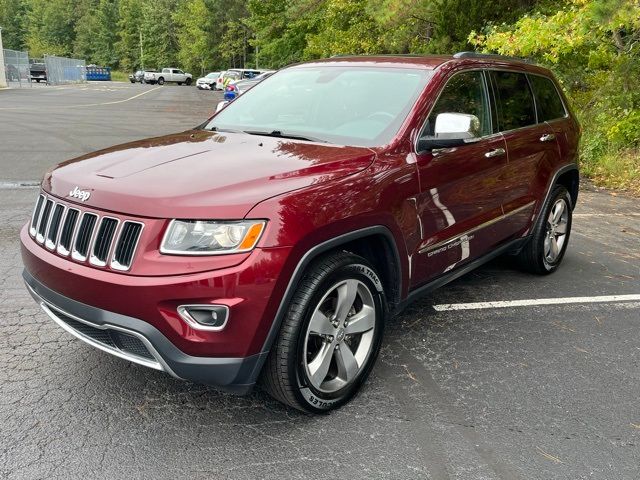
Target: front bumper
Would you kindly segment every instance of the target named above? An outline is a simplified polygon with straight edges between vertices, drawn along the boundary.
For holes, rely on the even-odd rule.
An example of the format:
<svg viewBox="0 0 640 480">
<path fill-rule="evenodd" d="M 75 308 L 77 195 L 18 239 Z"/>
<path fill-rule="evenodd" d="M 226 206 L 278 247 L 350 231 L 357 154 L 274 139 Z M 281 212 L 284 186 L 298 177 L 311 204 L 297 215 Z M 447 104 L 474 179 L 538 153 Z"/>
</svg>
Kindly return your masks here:
<svg viewBox="0 0 640 480">
<path fill-rule="evenodd" d="M 249 392 L 255 383 L 268 351 L 247 357 L 235 358 L 216 358 L 191 356 L 181 351 L 155 327 L 145 321 L 81 303 L 51 290 L 36 279 L 25 269 L 23 275 L 28 290 L 38 304 L 54 321 L 68 332 L 87 343 L 104 351 L 138 364 L 166 372 L 178 378 L 215 386 L 234 393 L 243 394 Z"/>
</svg>

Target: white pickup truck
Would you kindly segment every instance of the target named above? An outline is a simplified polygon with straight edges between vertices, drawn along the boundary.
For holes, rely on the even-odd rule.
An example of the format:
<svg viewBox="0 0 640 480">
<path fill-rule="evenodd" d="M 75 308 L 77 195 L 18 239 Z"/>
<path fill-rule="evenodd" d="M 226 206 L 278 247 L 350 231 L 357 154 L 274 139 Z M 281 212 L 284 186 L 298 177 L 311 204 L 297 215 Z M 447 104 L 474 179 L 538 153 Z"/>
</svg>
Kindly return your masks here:
<svg viewBox="0 0 640 480">
<path fill-rule="evenodd" d="M 186 85 L 191 85 L 192 81 L 192 75 L 189 73 L 184 73 L 182 70 L 174 68 L 163 68 L 162 71 L 157 72 L 145 71 L 144 78 L 145 83 L 162 85 L 166 82 L 174 82 L 181 86 L 184 83 Z"/>
</svg>

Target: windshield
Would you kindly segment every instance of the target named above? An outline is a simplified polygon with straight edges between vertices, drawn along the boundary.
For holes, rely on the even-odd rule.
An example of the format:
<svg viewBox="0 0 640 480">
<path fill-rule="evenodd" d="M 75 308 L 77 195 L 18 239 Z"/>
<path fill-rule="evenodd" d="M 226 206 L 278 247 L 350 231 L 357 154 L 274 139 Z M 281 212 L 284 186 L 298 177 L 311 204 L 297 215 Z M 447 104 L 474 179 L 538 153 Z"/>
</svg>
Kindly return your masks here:
<svg viewBox="0 0 640 480">
<path fill-rule="evenodd" d="M 208 74 L 207 73 L 206 78 L 216 78 L 218 77 L 218 73 L 217 72 L 213 72 Z"/>
<path fill-rule="evenodd" d="M 305 137 L 342 145 L 365 146 L 379 146 L 388 143 L 395 135 L 432 74 L 429 70 L 394 68 L 323 66 L 289 68 L 274 74 L 240 96 L 214 117 L 205 127 L 209 129 L 245 131 L 283 136 Z"/>
</svg>

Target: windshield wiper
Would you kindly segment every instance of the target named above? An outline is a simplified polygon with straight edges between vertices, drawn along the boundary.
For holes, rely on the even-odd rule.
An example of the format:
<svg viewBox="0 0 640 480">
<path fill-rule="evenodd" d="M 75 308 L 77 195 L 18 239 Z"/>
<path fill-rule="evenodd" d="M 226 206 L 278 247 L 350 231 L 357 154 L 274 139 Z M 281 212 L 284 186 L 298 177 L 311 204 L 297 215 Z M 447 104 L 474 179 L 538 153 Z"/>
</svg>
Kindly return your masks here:
<svg viewBox="0 0 640 480">
<path fill-rule="evenodd" d="M 219 128 L 215 126 L 214 126 L 207 130 L 214 132 L 225 133 L 246 133 L 241 130 L 224 128 Z"/>
<path fill-rule="evenodd" d="M 280 138 L 293 139 L 307 141 L 322 143 L 330 143 L 327 141 L 319 138 L 302 135 L 284 133 L 280 130 L 266 131 L 254 131 L 246 130 L 243 132 L 252 135 L 266 136 Z"/>
</svg>

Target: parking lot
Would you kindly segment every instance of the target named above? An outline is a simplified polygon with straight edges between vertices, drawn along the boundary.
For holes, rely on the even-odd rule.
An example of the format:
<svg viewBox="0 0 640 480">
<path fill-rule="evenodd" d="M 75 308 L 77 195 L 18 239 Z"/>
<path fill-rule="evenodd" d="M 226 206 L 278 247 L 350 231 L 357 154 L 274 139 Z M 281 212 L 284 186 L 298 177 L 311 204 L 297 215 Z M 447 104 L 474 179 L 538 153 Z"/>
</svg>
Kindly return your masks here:
<svg viewBox="0 0 640 480">
<path fill-rule="evenodd" d="M 220 94 L 187 87 L 105 84 L 0 91 L 0 478 L 223 478 L 556 479 L 638 479 L 640 457 L 640 200 L 587 188 L 581 191 L 570 243 L 562 268 L 550 277 L 537 277 L 519 272 L 509 258 L 500 259 L 452 283 L 409 307 L 388 326 L 383 349 L 367 385 L 354 401 L 328 416 L 310 416 L 286 408 L 260 391 L 241 398 L 175 379 L 105 354 L 79 342 L 53 323 L 35 304 L 22 284 L 18 232 L 33 208 L 39 180 L 47 167 L 69 158 L 118 143 L 187 129 L 204 121 L 220 99 Z"/>
</svg>

